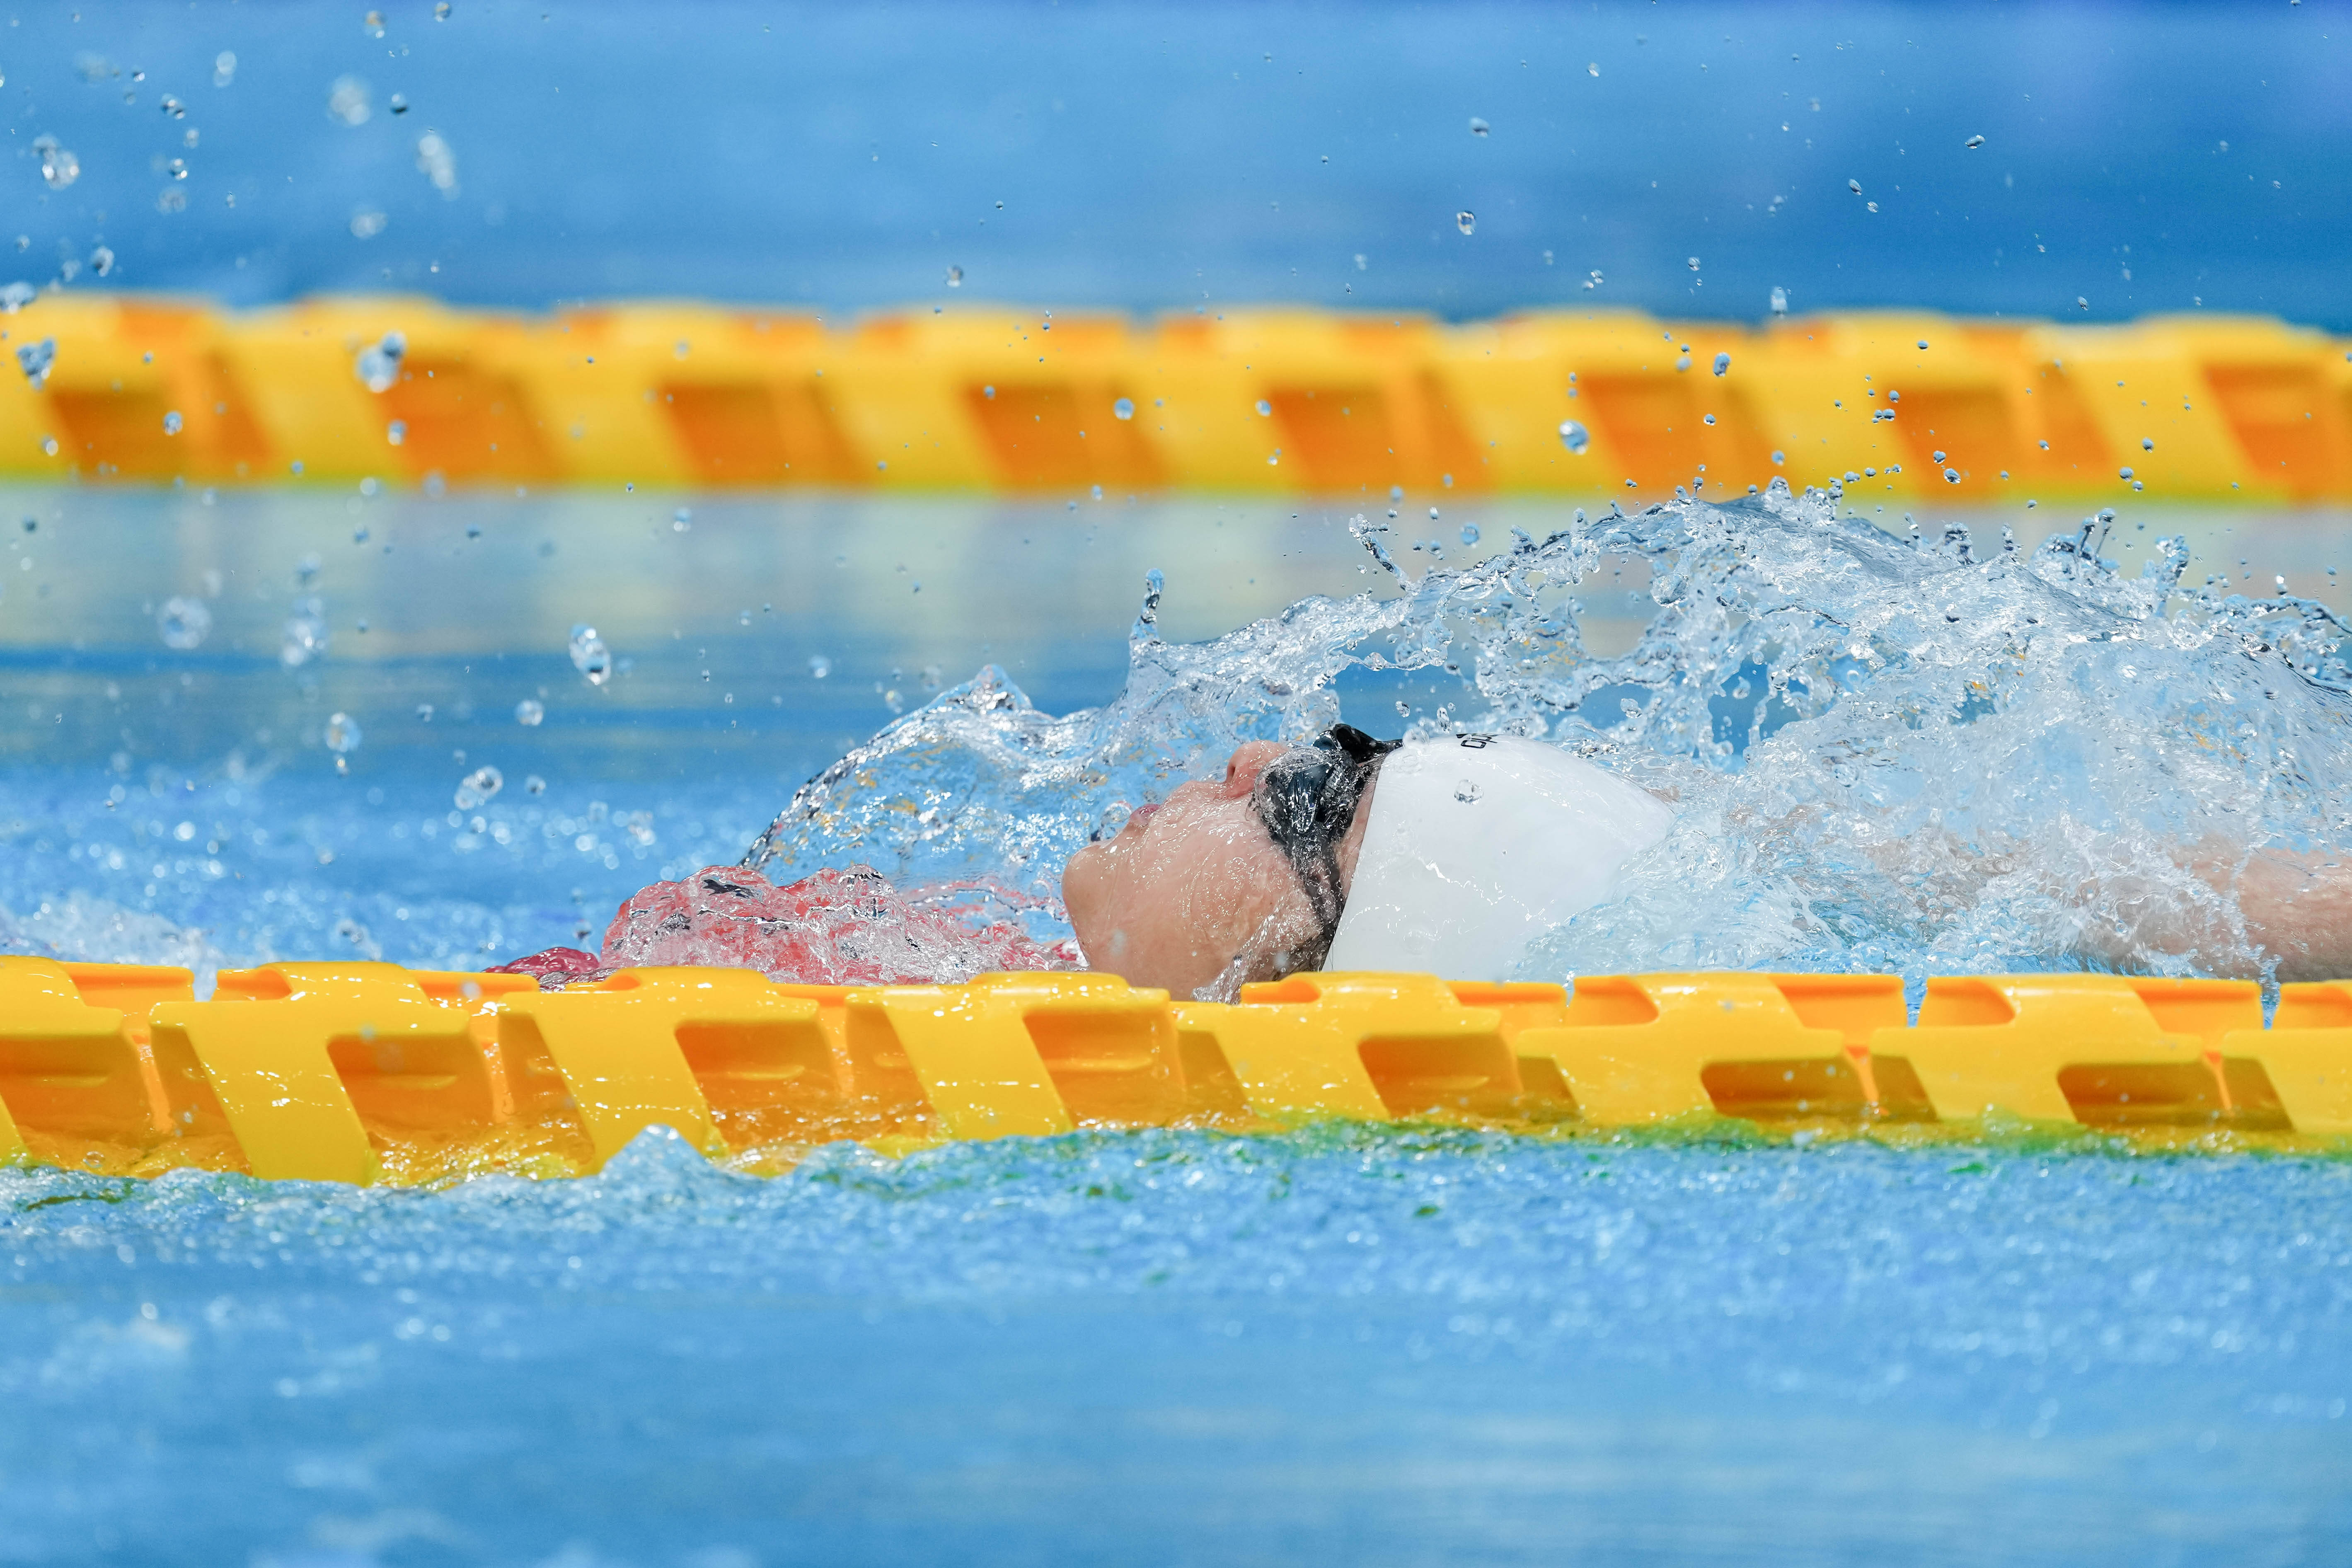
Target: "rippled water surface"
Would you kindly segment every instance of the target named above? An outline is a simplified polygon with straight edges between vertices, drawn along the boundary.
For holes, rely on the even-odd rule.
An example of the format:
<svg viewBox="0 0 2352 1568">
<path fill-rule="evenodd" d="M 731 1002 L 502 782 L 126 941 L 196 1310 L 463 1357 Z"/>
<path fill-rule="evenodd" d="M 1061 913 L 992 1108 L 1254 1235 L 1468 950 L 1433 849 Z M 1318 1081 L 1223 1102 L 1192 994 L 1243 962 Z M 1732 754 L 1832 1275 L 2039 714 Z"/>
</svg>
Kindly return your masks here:
<svg viewBox="0 0 2352 1568">
<path fill-rule="evenodd" d="M 0 1174 L 0 1561 L 270 1563 L 979 1562 L 2331 1562 L 2351 1552 L 2352 1235 L 2342 1161 L 2061 1147 L 1507 1138 L 1433 1129 L 1305 1130 L 1270 1139 L 1159 1132 L 952 1147 L 893 1162 L 842 1147 L 767 1182 L 719 1172 L 656 1134 L 582 1183 L 487 1179 L 430 1194 L 268 1185 L 183 1173 L 146 1185 L 37 1169 Z M 1640 888 L 1544 955 L 1563 971 L 1626 961 L 1671 880 L 1719 913 L 1684 939 L 1694 960 L 1925 967 L 2084 962 L 2046 883 L 1848 852 L 1857 836 L 2041 856 L 2047 812 L 2074 813 L 2080 885 L 2106 889 L 2224 805 L 2265 842 L 2336 843 L 2342 684 L 2326 570 L 2352 534 L 2340 516 L 2121 519 L 2095 554 L 2037 553 L 2040 515 L 1971 516 L 1968 561 L 1927 517 L 1919 550 L 1801 508 L 1613 520 L 1446 502 L 1444 522 L 1385 535 L 1386 573 L 1333 509 L 389 500 L 17 492 L 0 595 L 0 893 L 15 947 L 205 966 L 349 952 L 464 967 L 596 931 L 618 899 L 656 875 L 737 858 L 801 784 L 906 710 L 991 675 L 866 753 L 884 796 L 949 779 L 974 810 L 876 818 L 835 788 L 804 795 L 775 841 L 789 864 L 855 851 L 903 876 L 971 868 L 1043 883 L 1069 843 L 1253 733 L 1290 732 L 1334 707 L 1386 729 L 1496 719 L 1533 726 L 1680 793 L 1689 824 Z M 2194 554 L 2175 592 L 2146 589 L 2139 563 L 2177 532 Z M 600 688 L 566 654 L 586 623 L 616 659 Z M 337 712 L 362 732 L 341 773 L 325 737 Z M 2229 944 L 2138 954 L 2192 970 Z M 1150 569 L 1166 573 L 1155 621 L 1135 626 Z M 456 792 L 487 764 L 499 790 L 463 808 Z M 1025 841 L 995 826 L 1036 807 Z"/>
</svg>

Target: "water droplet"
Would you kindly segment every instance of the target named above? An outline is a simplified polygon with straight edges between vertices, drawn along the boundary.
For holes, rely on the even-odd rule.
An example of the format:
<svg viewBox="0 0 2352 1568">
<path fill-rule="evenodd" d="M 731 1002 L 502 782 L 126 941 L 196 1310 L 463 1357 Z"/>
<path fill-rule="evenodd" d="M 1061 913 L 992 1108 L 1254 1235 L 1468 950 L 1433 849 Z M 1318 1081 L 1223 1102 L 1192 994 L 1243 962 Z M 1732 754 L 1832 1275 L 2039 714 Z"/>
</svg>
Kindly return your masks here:
<svg viewBox="0 0 2352 1568">
<path fill-rule="evenodd" d="M 1943 476 L 1948 483 L 1958 484 L 1961 477 L 1956 469 L 1945 468 Z"/>
<path fill-rule="evenodd" d="M 185 117 L 185 104 L 174 96 L 166 94 L 160 101 L 161 111 L 168 117 L 176 119 Z"/>
<path fill-rule="evenodd" d="M 95 276 L 101 278 L 110 276 L 115 266 L 116 255 L 109 247 L 100 246 L 94 248 L 89 259 L 89 268 Z"/>
<path fill-rule="evenodd" d="M 1785 288 L 1776 286 L 1771 289 L 1769 299 L 1769 308 L 1774 316 L 1785 316 L 1789 308 L 1789 299 Z"/>
<path fill-rule="evenodd" d="M 952 265 L 948 268 L 946 275 L 946 283 L 949 288 L 961 288 L 964 276 L 963 269 L 959 266 Z"/>
<path fill-rule="evenodd" d="M 594 686 L 602 687 L 610 677 L 613 656 L 593 626 L 579 623 L 572 628 L 568 646 L 569 656 L 576 669 Z"/>
<path fill-rule="evenodd" d="M 446 198 L 454 199 L 459 195 L 453 146 L 436 131 L 428 129 L 416 143 L 415 166 Z"/>
<path fill-rule="evenodd" d="M 1465 804 L 1475 803 L 1480 798 L 1481 791 L 1477 784 L 1469 780 L 1457 781 L 1454 793 L 1456 801 Z"/>
<path fill-rule="evenodd" d="M 282 629 L 280 651 L 281 665 L 289 668 L 298 668 L 328 651 L 330 639 L 320 600 L 311 597 L 299 601 Z"/>
<path fill-rule="evenodd" d="M 1433 506 L 1428 509 L 1429 519 L 1433 521 L 1439 520 L 1440 514 L 1439 509 Z"/>
<path fill-rule="evenodd" d="M 827 679 L 832 671 L 832 662 L 827 657 L 821 655 L 811 656 L 808 661 L 808 667 L 811 678 L 820 679 Z"/>
<path fill-rule="evenodd" d="M 1112 408 L 1115 417 L 1123 421 L 1131 420 L 1134 414 L 1134 405 L 1131 399 L 1124 396 L 1115 399 Z"/>
<path fill-rule="evenodd" d="M 2089 308 L 2089 303 L 2085 296 L 2078 296 L 2075 301 L 2079 309 L 2086 311 Z"/>
<path fill-rule="evenodd" d="M 395 91 L 387 101 L 392 113 L 397 116 L 407 112 L 409 106 L 404 94 Z"/>
<path fill-rule="evenodd" d="M 1968 149 L 1971 150 L 1979 148 L 1986 144 L 1986 138 L 1979 133 L 1968 138 L 1964 145 Z"/>
<path fill-rule="evenodd" d="M 36 138 L 32 145 L 42 178 L 51 190 L 61 191 L 72 185 L 79 176 L 80 167 L 77 155 L 71 151 L 61 146 L 55 136 L 46 134 Z"/>
<path fill-rule="evenodd" d="M 1482 118 L 1474 116 L 1469 119 L 1469 130 L 1474 136 L 1486 137 L 1490 134 L 1489 123 Z"/>
<path fill-rule="evenodd" d="M 1601 74 L 1601 70 L 1597 62 L 1588 63 L 1588 76 L 1597 79 Z"/>
<path fill-rule="evenodd" d="M 1271 416 L 1273 408 L 1269 401 L 1263 399 L 1259 399 L 1255 405 L 1256 413 L 1263 417 Z"/>
<path fill-rule="evenodd" d="M 165 601 L 158 613 L 158 628 L 163 641 L 171 648 L 184 651 L 199 647 L 211 628 L 212 616 L 208 607 L 198 598 L 175 596 Z"/>
<path fill-rule="evenodd" d="M 534 773 L 526 775 L 524 785 L 527 793 L 535 796 L 544 794 L 548 786 L 545 779 Z"/>
<path fill-rule="evenodd" d="M 177 410 L 166 412 L 162 422 L 165 434 L 174 436 L 180 433 L 184 426 L 183 416 Z"/>
<path fill-rule="evenodd" d="M 346 713 L 339 711 L 331 715 L 325 726 L 322 738 L 328 749 L 339 755 L 346 755 L 359 748 L 362 741 L 362 731 L 358 721 Z"/>
<path fill-rule="evenodd" d="M 1465 210 L 1457 211 L 1455 217 L 1456 226 L 1460 232 L 1466 237 L 1475 233 L 1476 219 L 1475 213 Z"/>
<path fill-rule="evenodd" d="M 2141 445 L 2144 451 L 2152 452 L 2153 448 L 2153 439 L 2148 437 L 2143 437 Z"/>
<path fill-rule="evenodd" d="M 1686 258 L 1686 263 L 1688 269 L 1696 272 L 1700 270 L 1700 258 L 1695 256 Z"/>
<path fill-rule="evenodd" d="M 1462 527 L 1459 533 L 1460 542 L 1465 546 L 1475 545 L 1480 542 L 1481 531 L 1475 523 L 1466 521 Z"/>
<path fill-rule="evenodd" d="M 1712 370 L 1715 375 L 1720 377 L 1727 374 L 1731 363 L 1729 353 L 1718 353 L 1714 358 Z"/>
<path fill-rule="evenodd" d="M 32 387 L 38 389 L 43 385 L 54 364 L 57 352 L 54 338 L 44 338 L 40 342 L 19 344 L 15 353 L 20 369 Z"/>
<path fill-rule="evenodd" d="M 1717 423 L 1717 416 L 1710 412 L 1703 416 L 1703 424 L 1708 426 L 1714 426 Z"/>
<path fill-rule="evenodd" d="M 545 714 L 544 705 L 533 699 L 524 699 L 517 703 L 514 712 L 517 722 L 525 727 L 537 727 L 542 723 Z"/>
<path fill-rule="evenodd" d="M 1590 443 L 1590 433 L 1581 423 L 1571 419 L 1563 422 L 1559 426 L 1558 432 L 1561 443 L 1572 455 L 1582 456 L 1587 452 Z"/>
<path fill-rule="evenodd" d="M 1857 196 L 1863 194 L 1863 187 L 1858 179 L 1850 178 L 1847 183 L 1850 192 Z"/>
<path fill-rule="evenodd" d="M 355 76 L 346 74 L 336 79 L 330 85 L 327 112 L 330 118 L 347 127 L 355 128 L 365 123 L 372 116 L 372 90 L 367 83 Z"/>
<path fill-rule="evenodd" d="M 471 810 L 485 804 L 496 796 L 503 787 L 503 776 L 496 767 L 484 763 L 460 783 L 453 797 L 455 805 L 461 810 Z"/>
<path fill-rule="evenodd" d="M 355 361 L 354 373 L 373 393 L 380 395 L 391 389 L 400 379 L 402 361 L 405 352 L 405 337 L 398 331 L 387 331 L 381 340 L 362 352 Z"/>
<path fill-rule="evenodd" d="M 2127 466 L 2119 469 L 2119 478 L 2128 481 L 2134 478 L 2134 470 Z"/>
<path fill-rule="evenodd" d="M 237 57 L 231 51 L 222 51 L 216 55 L 214 64 L 213 84 L 217 88 L 227 88 L 233 81 L 237 65 Z"/>
<path fill-rule="evenodd" d="M 682 533 L 690 531 L 692 523 L 692 515 L 690 508 L 679 507 L 674 511 L 672 522 L 673 532 Z"/>
<path fill-rule="evenodd" d="M 388 444 L 397 447 L 404 444 L 406 433 L 406 426 L 404 421 L 394 420 L 387 425 L 386 435 Z"/>
<path fill-rule="evenodd" d="M 1946 461 L 1947 454 L 1941 450 L 1937 450 L 1932 453 L 1932 460 L 1940 465 Z"/>
<path fill-rule="evenodd" d="M 451 16 L 453 7 L 449 0 L 437 0 L 433 9 L 436 21 L 446 21 Z"/>
<path fill-rule="evenodd" d="M 388 226 L 388 216 L 381 211 L 370 209 L 354 214 L 349 224 L 349 229 L 353 237 L 363 240 L 369 239 L 383 232 Z"/>
</svg>

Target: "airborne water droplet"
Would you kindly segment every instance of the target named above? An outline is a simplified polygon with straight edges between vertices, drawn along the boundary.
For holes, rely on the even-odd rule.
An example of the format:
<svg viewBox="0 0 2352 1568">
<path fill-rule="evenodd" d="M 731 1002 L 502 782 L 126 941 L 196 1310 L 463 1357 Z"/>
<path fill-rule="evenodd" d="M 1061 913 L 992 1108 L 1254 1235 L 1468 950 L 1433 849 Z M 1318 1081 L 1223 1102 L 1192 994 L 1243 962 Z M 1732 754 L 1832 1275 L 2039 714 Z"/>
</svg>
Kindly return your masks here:
<svg viewBox="0 0 2352 1568">
<path fill-rule="evenodd" d="M 324 728 L 323 739 L 327 748 L 341 756 L 357 750 L 362 742 L 362 731 L 358 721 L 346 713 L 339 711 L 331 716 Z"/>
<path fill-rule="evenodd" d="M 572 628 L 568 647 L 570 657 L 576 669 L 593 685 L 600 687 L 608 679 L 612 667 L 612 655 L 593 626 L 580 623 Z"/>
<path fill-rule="evenodd" d="M 1134 413 L 1134 405 L 1131 399 L 1123 396 L 1115 400 L 1113 406 L 1114 416 L 1122 421 L 1131 420 Z"/>
<path fill-rule="evenodd" d="M 1482 118 L 1474 116 L 1469 121 L 1469 130 L 1474 136 L 1484 138 L 1490 134 L 1489 123 Z"/>
<path fill-rule="evenodd" d="M 1475 213 L 1466 210 L 1456 211 L 1455 221 L 1460 232 L 1466 237 L 1474 234 L 1476 223 Z"/>
<path fill-rule="evenodd" d="M 194 648 L 202 643 L 211 628 L 212 617 L 208 607 L 198 598 L 175 596 L 165 601 L 158 613 L 158 628 L 163 641 L 171 648 L 183 651 Z"/>
<path fill-rule="evenodd" d="M 167 412 L 163 420 L 163 427 L 166 435 L 178 435 L 184 427 L 183 416 L 177 410 Z"/>
<path fill-rule="evenodd" d="M 1850 178 L 1847 183 L 1850 192 L 1858 196 L 1863 194 L 1863 188 L 1858 179 Z"/>
<path fill-rule="evenodd" d="M 515 710 L 515 717 L 518 723 L 526 727 L 537 727 L 542 723 L 545 714 L 544 705 L 533 699 L 525 699 L 518 702 Z"/>
<path fill-rule="evenodd" d="M 1255 404 L 1255 411 L 1262 417 L 1270 416 L 1273 411 L 1270 402 L 1265 399 L 1260 399 Z"/>
<path fill-rule="evenodd" d="M 1986 142 L 1986 138 L 1980 134 L 1969 136 L 1964 144 L 1966 148 L 1971 150 L 1982 147 Z"/>
<path fill-rule="evenodd" d="M 946 283 L 949 288 L 960 288 L 963 280 L 963 269 L 959 266 L 951 265 L 946 271 Z"/>
<path fill-rule="evenodd" d="M 1718 353 L 1715 357 L 1713 363 L 1713 374 L 1719 377 L 1727 374 L 1732 361 L 1728 353 Z"/>
<path fill-rule="evenodd" d="M 1564 447 L 1573 455 L 1582 456 L 1588 451 L 1591 435 L 1582 424 L 1572 419 L 1562 422 L 1559 427 L 1559 436 Z"/>
</svg>

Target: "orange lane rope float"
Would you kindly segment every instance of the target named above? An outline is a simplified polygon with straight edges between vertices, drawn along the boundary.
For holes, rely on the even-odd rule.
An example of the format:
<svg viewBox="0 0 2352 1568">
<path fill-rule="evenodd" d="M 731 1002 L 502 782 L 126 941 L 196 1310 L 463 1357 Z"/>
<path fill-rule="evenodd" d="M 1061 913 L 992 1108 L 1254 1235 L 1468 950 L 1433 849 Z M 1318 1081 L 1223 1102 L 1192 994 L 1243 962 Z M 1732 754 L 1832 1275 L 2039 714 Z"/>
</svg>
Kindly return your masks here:
<svg viewBox="0 0 2352 1568">
<path fill-rule="evenodd" d="M 751 971 L 638 968 L 557 992 L 518 975 L 415 972 L 368 963 L 283 963 L 222 974 L 212 1000 L 194 1001 L 188 971 L 0 957 L 0 1157 L 129 1175 L 191 1166 L 278 1178 L 410 1184 L 495 1168 L 556 1176 L 593 1171 L 646 1127 L 666 1124 L 711 1157 L 774 1169 L 816 1143 L 852 1139 L 891 1152 L 959 1140 L 1173 1124 L 1266 1130 L 1320 1117 L 1374 1122 L 1428 1117 L 1549 1129 L 1690 1128 L 1728 1118 L 1790 1129 L 2095 1128 L 2210 1143 L 2215 1131 L 2324 1148 L 2352 1133 L 2352 983 L 2288 984 L 2267 1026 L 2254 983 L 2069 974 L 1931 978 L 1915 1024 L 1897 976 L 1722 973 L 1587 977 L 1575 985 L 1446 983 L 1424 975 L 1325 973 L 1247 987 L 1237 1005 L 1178 1002 L 1105 974 L 992 974 L 964 985 L 832 987 L 774 983 Z"/>
</svg>

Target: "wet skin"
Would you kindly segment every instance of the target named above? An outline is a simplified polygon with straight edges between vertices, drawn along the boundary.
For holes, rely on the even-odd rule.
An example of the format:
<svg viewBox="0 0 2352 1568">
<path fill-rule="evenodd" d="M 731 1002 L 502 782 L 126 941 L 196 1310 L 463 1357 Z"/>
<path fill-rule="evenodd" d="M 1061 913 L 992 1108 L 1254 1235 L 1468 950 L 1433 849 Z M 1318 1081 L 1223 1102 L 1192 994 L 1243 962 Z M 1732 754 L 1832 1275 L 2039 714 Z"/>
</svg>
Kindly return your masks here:
<svg viewBox="0 0 2352 1568">
<path fill-rule="evenodd" d="M 1244 744 L 1229 760 L 1222 778 L 1181 784 L 1160 805 L 1139 808 L 1113 838 L 1089 845 L 1071 858 L 1061 884 L 1069 918 L 1090 966 L 1122 975 L 1135 985 L 1164 988 L 1179 999 L 1288 972 L 1282 958 L 1317 934 L 1312 908 L 1296 874 L 1250 803 L 1252 793 L 1265 767 L 1290 749 L 1276 742 Z M 1338 852 L 1342 896 L 1350 882 L 1371 805 L 1368 788 Z"/>
</svg>

